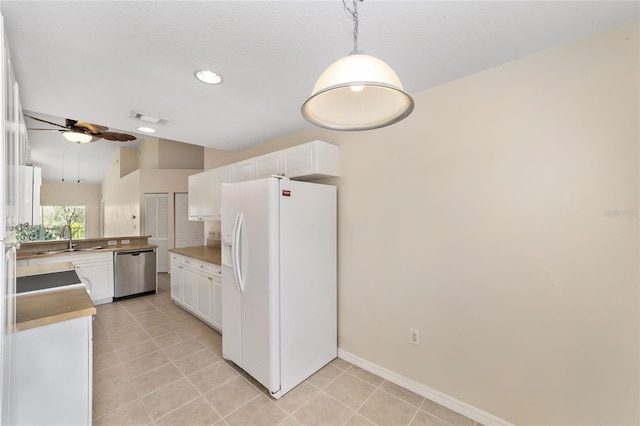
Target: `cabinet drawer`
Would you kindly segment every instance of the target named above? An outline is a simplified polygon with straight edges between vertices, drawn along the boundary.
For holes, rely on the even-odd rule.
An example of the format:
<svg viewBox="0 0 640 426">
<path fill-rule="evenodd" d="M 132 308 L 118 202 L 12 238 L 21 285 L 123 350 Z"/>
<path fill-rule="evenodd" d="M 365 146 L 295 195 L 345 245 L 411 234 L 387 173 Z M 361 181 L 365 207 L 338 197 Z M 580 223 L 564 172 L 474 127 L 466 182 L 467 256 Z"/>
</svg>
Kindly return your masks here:
<svg viewBox="0 0 640 426">
<path fill-rule="evenodd" d="M 220 273 L 220 266 L 190 258 L 186 257 L 184 261 L 185 266 L 187 266 L 199 271 L 203 272 L 209 275 L 216 275 Z"/>
</svg>

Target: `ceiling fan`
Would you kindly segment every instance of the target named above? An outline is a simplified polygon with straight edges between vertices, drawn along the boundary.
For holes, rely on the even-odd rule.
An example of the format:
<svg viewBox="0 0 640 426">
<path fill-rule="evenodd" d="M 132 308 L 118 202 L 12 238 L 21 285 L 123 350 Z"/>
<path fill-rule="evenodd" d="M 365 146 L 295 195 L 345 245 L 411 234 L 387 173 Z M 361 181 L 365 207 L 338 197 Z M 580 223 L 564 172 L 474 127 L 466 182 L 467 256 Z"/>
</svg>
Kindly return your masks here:
<svg viewBox="0 0 640 426">
<path fill-rule="evenodd" d="M 30 128 L 27 130 L 36 130 L 57 131 L 61 132 L 66 139 L 72 142 L 81 143 L 86 143 L 95 141 L 99 139 L 104 139 L 112 141 L 125 142 L 136 140 L 135 136 L 127 134 L 115 132 L 109 132 L 107 127 L 86 122 L 69 119 L 66 119 L 65 126 L 35 117 L 25 114 L 25 116 L 38 121 L 58 127 L 57 129 L 50 129 Z"/>
</svg>

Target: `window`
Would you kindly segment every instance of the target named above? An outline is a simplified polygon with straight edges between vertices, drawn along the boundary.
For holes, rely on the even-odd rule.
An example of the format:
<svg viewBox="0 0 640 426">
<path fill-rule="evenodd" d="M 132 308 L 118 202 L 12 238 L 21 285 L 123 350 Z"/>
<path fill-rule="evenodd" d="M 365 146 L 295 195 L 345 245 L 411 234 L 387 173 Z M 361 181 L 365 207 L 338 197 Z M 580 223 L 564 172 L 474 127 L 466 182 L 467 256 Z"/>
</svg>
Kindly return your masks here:
<svg viewBox="0 0 640 426">
<path fill-rule="evenodd" d="M 18 236 L 20 241 L 34 241 L 68 239 L 68 231 L 63 237 L 62 232 L 66 225 L 71 227 L 73 239 L 81 239 L 86 237 L 86 206 L 41 206 L 42 225 L 36 225 L 23 228 Z"/>
</svg>

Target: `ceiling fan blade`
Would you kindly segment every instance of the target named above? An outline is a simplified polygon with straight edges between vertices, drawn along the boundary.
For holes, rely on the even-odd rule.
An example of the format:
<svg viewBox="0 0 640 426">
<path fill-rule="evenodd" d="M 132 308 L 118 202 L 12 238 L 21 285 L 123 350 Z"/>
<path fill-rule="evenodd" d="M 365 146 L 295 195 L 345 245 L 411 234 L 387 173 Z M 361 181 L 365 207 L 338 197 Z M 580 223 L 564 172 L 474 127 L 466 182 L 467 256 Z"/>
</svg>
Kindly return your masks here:
<svg viewBox="0 0 640 426">
<path fill-rule="evenodd" d="M 74 126 L 81 127 L 88 129 L 91 133 L 95 134 L 102 133 L 106 132 L 108 129 L 108 127 L 94 124 L 89 122 L 77 121 Z"/>
<path fill-rule="evenodd" d="M 125 142 L 132 141 L 136 139 L 136 137 L 128 134 L 112 132 L 105 132 L 97 135 L 98 137 L 102 137 L 104 139 L 112 141 Z"/>
<path fill-rule="evenodd" d="M 37 121 L 38 121 L 49 124 L 65 129 L 67 129 L 68 128 L 62 125 L 45 120 L 38 118 L 25 114 L 23 115 L 27 117 L 28 117 Z M 46 129 L 49 130 L 56 130 L 54 129 Z"/>
<path fill-rule="evenodd" d="M 36 128 L 27 128 L 27 130 L 35 130 L 50 131 L 63 132 L 69 130 L 67 129 L 60 129 Z"/>
</svg>

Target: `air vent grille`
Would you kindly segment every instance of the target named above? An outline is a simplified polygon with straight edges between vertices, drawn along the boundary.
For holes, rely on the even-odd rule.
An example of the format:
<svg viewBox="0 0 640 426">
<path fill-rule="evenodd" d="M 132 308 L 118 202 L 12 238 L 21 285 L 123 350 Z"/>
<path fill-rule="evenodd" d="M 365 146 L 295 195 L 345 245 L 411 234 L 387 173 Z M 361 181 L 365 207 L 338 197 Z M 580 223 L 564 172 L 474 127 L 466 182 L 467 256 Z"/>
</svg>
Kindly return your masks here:
<svg viewBox="0 0 640 426">
<path fill-rule="evenodd" d="M 131 115 L 131 118 L 139 120 L 147 123 L 158 124 L 164 125 L 164 124 L 168 123 L 169 120 L 155 116 L 154 116 L 150 114 L 133 111 Z"/>
</svg>

